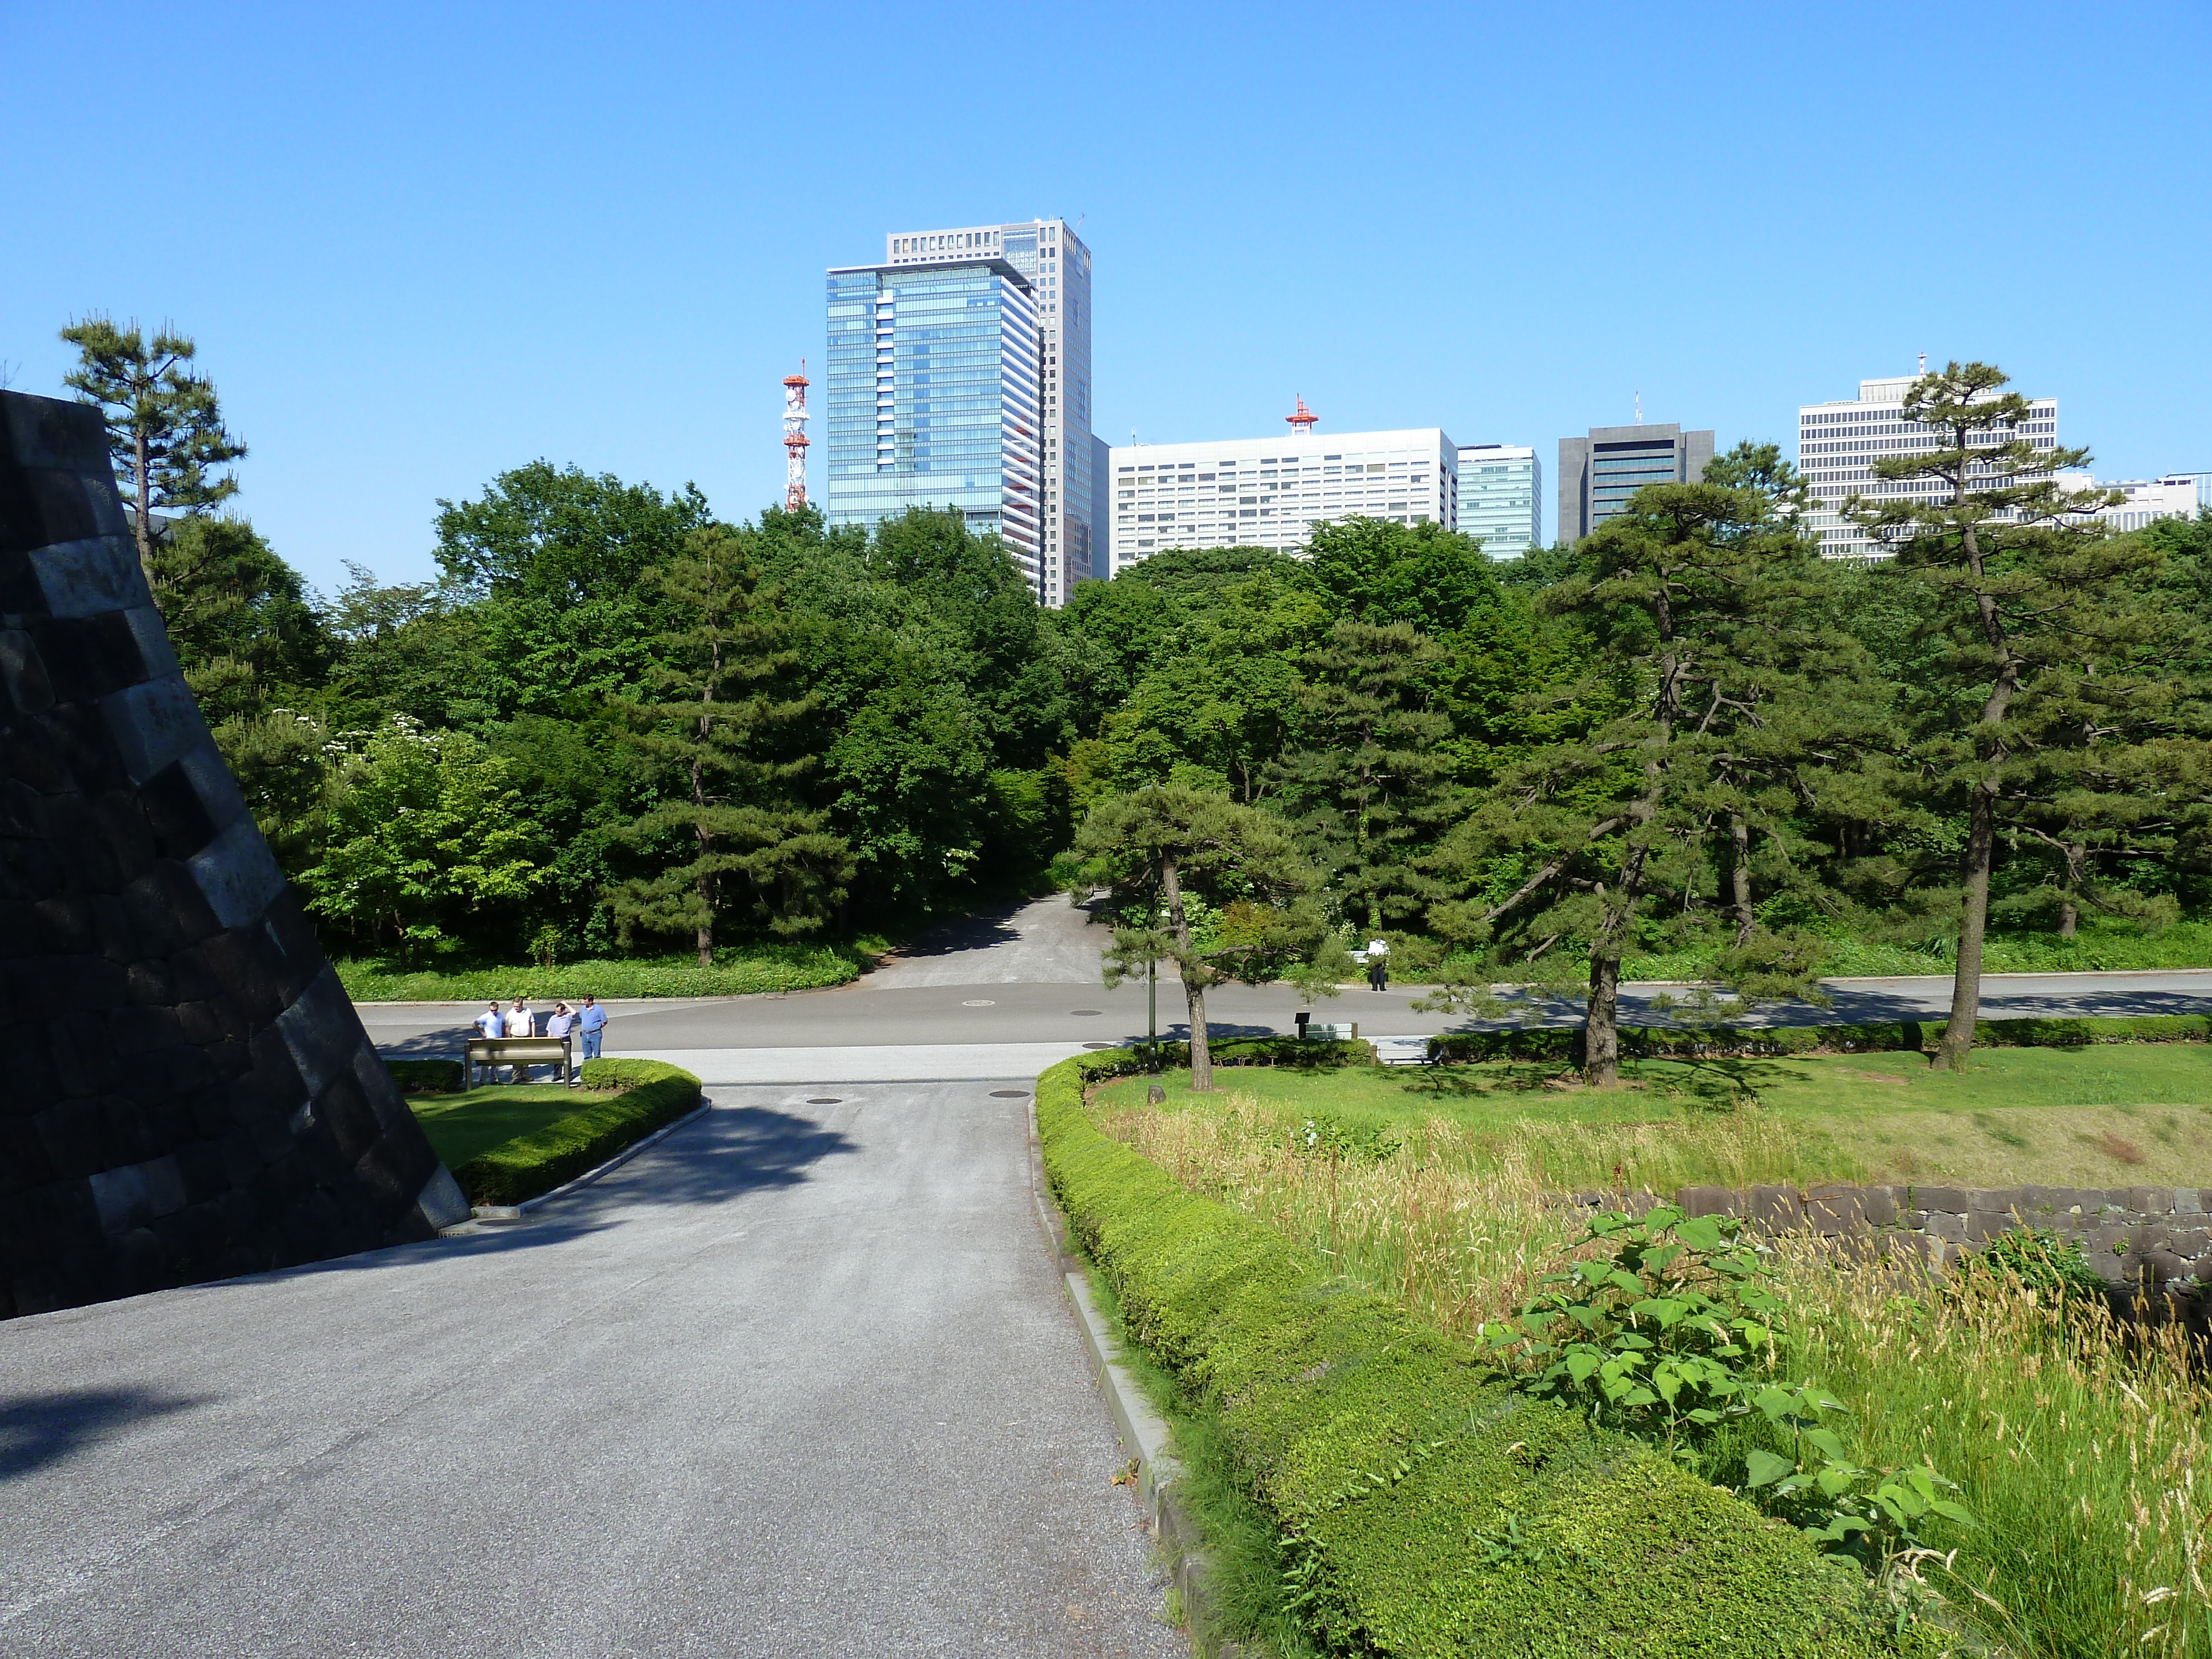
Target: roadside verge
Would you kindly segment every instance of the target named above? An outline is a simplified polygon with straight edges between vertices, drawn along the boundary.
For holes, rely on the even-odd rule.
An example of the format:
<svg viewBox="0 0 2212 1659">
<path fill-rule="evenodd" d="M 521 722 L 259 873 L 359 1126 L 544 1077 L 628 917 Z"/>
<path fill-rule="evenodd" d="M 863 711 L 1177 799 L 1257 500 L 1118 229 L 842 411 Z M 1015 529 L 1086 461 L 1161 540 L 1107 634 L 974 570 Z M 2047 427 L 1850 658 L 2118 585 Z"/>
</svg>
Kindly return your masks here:
<svg viewBox="0 0 2212 1659">
<path fill-rule="evenodd" d="M 1279 1527 L 1289 1568 L 1287 1600 L 1324 1651 L 1497 1656 L 1600 1652 L 1650 1659 L 1752 1650 L 1829 1659 L 1947 1652 L 1951 1640 L 1925 1626 L 1896 1634 L 1854 1563 L 1819 1555 L 1802 1535 L 1666 1460 L 1565 1410 L 1517 1394 L 1466 1344 L 1416 1320 L 1393 1300 L 1333 1284 L 1272 1229 L 1184 1189 L 1163 1170 L 1095 1127 L 1084 1108 L 1084 1081 L 1127 1057 L 1063 1062 L 1039 1078 L 1035 1111 L 1045 1174 L 1079 1247 L 1116 1295 L 1128 1334 L 1221 1428 L 1234 1484 Z"/>
</svg>

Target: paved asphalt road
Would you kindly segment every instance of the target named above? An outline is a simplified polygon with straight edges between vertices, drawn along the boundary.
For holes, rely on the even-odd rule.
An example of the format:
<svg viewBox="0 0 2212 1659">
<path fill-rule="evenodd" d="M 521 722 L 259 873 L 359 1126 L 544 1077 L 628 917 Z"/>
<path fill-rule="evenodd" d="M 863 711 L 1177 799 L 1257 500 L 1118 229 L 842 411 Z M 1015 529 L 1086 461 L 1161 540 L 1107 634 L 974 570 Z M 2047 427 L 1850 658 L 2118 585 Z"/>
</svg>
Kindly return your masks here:
<svg viewBox="0 0 2212 1659">
<path fill-rule="evenodd" d="M 716 1091 L 714 1110 L 597 1184 L 510 1230 L 9 1322 L 0 1340 L 0 1655 L 216 1659 L 217 1656 L 1072 1656 L 1187 1653 L 1184 1638 L 1154 1619 L 1164 1596 L 1128 1489 L 1109 1484 L 1120 1456 L 1030 1199 L 1025 1085 L 946 1085 Z"/>
<path fill-rule="evenodd" d="M 1147 1032 L 1146 988 L 1140 984 L 1103 989 L 1097 965 L 1104 933 L 1063 898 L 1049 898 L 997 916 L 971 919 L 846 988 L 780 995 L 611 1004 L 610 1053 L 1029 1043 L 1073 1046 L 1140 1038 Z M 2212 1007 L 2212 970 L 2065 975 L 1988 975 L 1981 1007 L 1986 1017 L 2203 1012 Z M 1208 1018 L 1217 1035 L 1289 1033 L 1301 1008 L 1326 1021 L 1359 1021 L 1363 1035 L 1417 1035 L 1451 1029 L 1466 1022 L 1410 1008 L 1418 991 L 1345 990 L 1339 997 L 1308 1003 L 1289 987 L 1231 987 L 1209 993 Z M 1831 1008 L 1784 1007 L 1763 1014 L 1778 1023 L 1869 1022 L 1942 1015 L 1949 1003 L 1948 977 L 1838 980 Z M 477 1006 L 462 1004 L 364 1005 L 368 1029 L 388 1054 L 459 1054 Z M 1158 1030 L 1170 1036 L 1188 1035 L 1181 987 L 1170 979 L 1158 987 Z M 1623 988 L 1623 1018 L 1632 1024 L 1654 997 L 1681 988 L 1634 984 Z M 1578 1022 L 1580 1009 L 1562 1001 L 1544 1006 L 1536 1017 L 1551 1024 Z M 857 1075 L 900 1075 L 870 1067 Z"/>
</svg>

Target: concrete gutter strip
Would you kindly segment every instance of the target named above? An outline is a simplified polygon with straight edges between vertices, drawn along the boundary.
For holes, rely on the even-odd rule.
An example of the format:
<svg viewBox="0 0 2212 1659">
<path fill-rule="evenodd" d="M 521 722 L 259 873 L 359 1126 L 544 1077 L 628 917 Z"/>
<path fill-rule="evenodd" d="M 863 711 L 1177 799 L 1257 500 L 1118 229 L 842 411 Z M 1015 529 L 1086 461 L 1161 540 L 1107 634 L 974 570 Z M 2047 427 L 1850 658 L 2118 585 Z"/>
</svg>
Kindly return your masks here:
<svg viewBox="0 0 2212 1659">
<path fill-rule="evenodd" d="M 1184 1469 L 1172 1449 L 1170 1431 L 1142 1389 L 1119 1360 L 1119 1346 L 1098 1307 L 1085 1264 L 1068 1249 L 1066 1218 L 1050 1197 L 1043 1170 L 1032 1094 L 1030 1115 L 1032 1190 L 1041 1226 L 1061 1268 L 1097 1382 L 1125 1450 L 1132 1454 L 1139 1508 L 1161 1548 L 1172 1582 L 1181 1596 L 1186 1629 L 1195 1651 L 1212 1659 L 1240 1659 L 1243 1649 L 1212 1635 L 1214 1621 L 1206 1583 L 1208 1563 L 1200 1534 L 1180 1500 L 1178 1488 Z"/>
<path fill-rule="evenodd" d="M 483 1223 L 511 1223 L 519 1220 L 526 1214 L 588 1186 L 656 1144 L 699 1120 L 713 1109 L 712 1101 L 702 1098 L 702 1103 L 694 1111 L 622 1150 L 605 1162 L 547 1193 L 515 1206 L 477 1206 L 473 1209 L 471 1220 L 442 1230 L 441 1237 L 465 1236 L 480 1231 Z"/>
</svg>

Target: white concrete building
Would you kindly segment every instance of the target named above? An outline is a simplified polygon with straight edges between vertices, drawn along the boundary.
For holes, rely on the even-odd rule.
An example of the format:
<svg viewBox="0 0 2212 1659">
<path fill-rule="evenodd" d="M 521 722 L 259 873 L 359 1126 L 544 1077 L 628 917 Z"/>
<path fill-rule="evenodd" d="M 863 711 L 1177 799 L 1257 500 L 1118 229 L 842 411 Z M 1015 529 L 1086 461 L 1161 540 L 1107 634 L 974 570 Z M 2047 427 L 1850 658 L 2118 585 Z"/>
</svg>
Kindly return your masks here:
<svg viewBox="0 0 2212 1659">
<path fill-rule="evenodd" d="M 1458 503 L 1455 529 L 1480 539 L 1485 553 L 1494 557 L 1515 556 L 1542 545 L 1540 519 L 1544 471 L 1534 447 L 1497 444 L 1461 445 L 1457 450 Z"/>
<path fill-rule="evenodd" d="M 1917 375 L 1862 380 L 1857 399 L 1801 406 L 1799 469 L 1808 481 L 1815 504 L 1807 523 L 1821 538 L 1823 554 L 1832 556 L 1883 556 L 1880 549 L 1871 546 L 1864 531 L 1842 517 L 1841 504 L 1854 491 L 1872 499 L 1938 500 L 1942 489 L 1930 481 L 1887 482 L 1875 480 L 1869 468 L 1875 459 L 1924 453 L 1940 447 L 1942 434 L 1919 423 L 1902 420 L 1902 402 Z M 1992 446 L 2020 437 L 2045 450 L 2058 447 L 2057 400 L 2034 399 L 2027 417 L 2011 433 L 1986 434 L 1974 441 Z"/>
<path fill-rule="evenodd" d="M 886 265 L 928 264 L 965 259 L 1004 259 L 1032 283 L 1039 350 L 1038 379 L 1042 423 L 1035 434 L 1042 475 L 1038 520 L 1041 600 L 1050 607 L 1065 605 L 1076 581 L 1107 575 L 1091 428 L 1091 255 L 1063 220 L 1040 220 L 888 234 Z"/>
<path fill-rule="evenodd" d="M 2153 481 L 2101 481 L 2087 473 L 2061 472 L 2057 476 L 2060 487 L 2070 493 L 2094 489 L 2122 491 L 2128 499 L 2121 505 L 2100 509 L 2092 516 L 2121 532 L 2140 529 L 2160 519 L 2195 520 L 2199 511 L 2198 485 L 2193 476 L 2176 475 Z"/>
<path fill-rule="evenodd" d="M 1115 446 L 1110 450 L 1113 568 L 1118 571 L 1163 549 L 1247 545 L 1293 552 L 1304 550 L 1316 523 L 1361 516 L 1456 526 L 1457 448 L 1440 428 L 1359 433 L 1282 434 L 1264 438 L 1177 444 Z"/>
</svg>

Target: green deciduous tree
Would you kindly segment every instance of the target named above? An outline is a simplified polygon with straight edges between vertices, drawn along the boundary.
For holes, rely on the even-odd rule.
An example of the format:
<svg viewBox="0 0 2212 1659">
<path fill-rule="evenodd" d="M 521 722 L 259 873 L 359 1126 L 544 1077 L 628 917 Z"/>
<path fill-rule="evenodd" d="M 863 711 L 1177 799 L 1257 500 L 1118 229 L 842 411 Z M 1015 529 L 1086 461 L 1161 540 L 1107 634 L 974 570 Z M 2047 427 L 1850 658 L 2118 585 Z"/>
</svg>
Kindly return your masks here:
<svg viewBox="0 0 2212 1659">
<path fill-rule="evenodd" d="M 112 457 L 125 492 L 133 504 L 133 528 L 141 563 L 151 570 L 156 541 L 155 514 L 198 516 L 228 499 L 240 488 L 234 476 L 214 471 L 246 456 L 247 449 L 223 425 L 213 383 L 191 369 L 196 343 L 166 325 L 149 340 L 137 323 L 119 328 L 107 317 L 94 316 L 61 330 L 61 339 L 80 349 L 80 366 L 65 377 L 65 384 L 103 411 Z"/>
<path fill-rule="evenodd" d="M 499 917 L 513 918 L 545 878 L 537 828 L 522 815 L 509 769 L 480 741 L 463 732 L 427 731 L 402 716 L 386 726 L 337 767 L 323 857 L 301 876 L 311 910 L 359 942 L 397 944 L 404 953 L 419 957 L 451 948 L 472 931 L 480 939 Z"/>
<path fill-rule="evenodd" d="M 1335 981 L 1349 966 L 1312 899 L 1318 881 L 1281 818 L 1217 794 L 1170 784 L 1114 797 L 1094 807 L 1079 830 L 1076 846 L 1092 880 L 1109 888 L 1117 914 L 1135 920 L 1117 927 L 1105 957 L 1106 983 L 1117 984 L 1164 960 L 1175 963 L 1185 989 L 1191 1042 L 1192 1087 L 1203 1091 L 1213 1085 L 1205 992 L 1231 979 L 1253 983 L 1291 977 L 1313 992 L 1334 995 Z"/>
<path fill-rule="evenodd" d="M 628 743 L 661 798 L 629 826 L 628 839 L 657 860 L 656 872 L 613 888 L 607 900 L 624 932 L 690 933 L 702 968 L 712 965 L 717 919 L 730 908 L 783 936 L 811 932 L 842 899 L 852 868 L 848 847 L 796 799 L 793 787 L 818 765 L 815 756 L 789 747 L 787 737 L 812 709 L 812 697 L 790 683 L 798 659 L 788 647 L 773 589 L 763 589 L 740 532 L 711 524 L 690 532 L 682 552 L 649 573 L 671 620 L 643 673 L 649 697 L 627 702 Z"/>
<path fill-rule="evenodd" d="M 1917 380 L 1905 394 L 1901 418 L 1927 431 L 1927 450 L 1873 462 L 1881 492 L 1849 498 L 1844 511 L 1894 554 L 1896 572 L 1929 591 L 1936 641 L 1930 676 L 1936 694 L 1922 705 L 1917 752 L 1935 792 L 1963 809 L 1966 834 L 1959 866 L 1959 943 L 1952 1001 L 1938 1061 L 1963 1071 L 1972 1043 L 1995 858 L 2007 798 L 2035 792 L 2037 738 L 2106 702 L 2076 666 L 2100 657 L 2109 663 L 2143 648 L 2160 621 L 2138 597 L 2159 556 L 2153 545 L 2134 538 L 2111 538 L 2084 512 L 2120 501 L 2118 494 L 2065 489 L 2056 474 L 2087 464 L 2089 452 L 2039 443 L 2019 429 L 2031 407 L 1991 365 L 1955 362 Z"/>
</svg>

